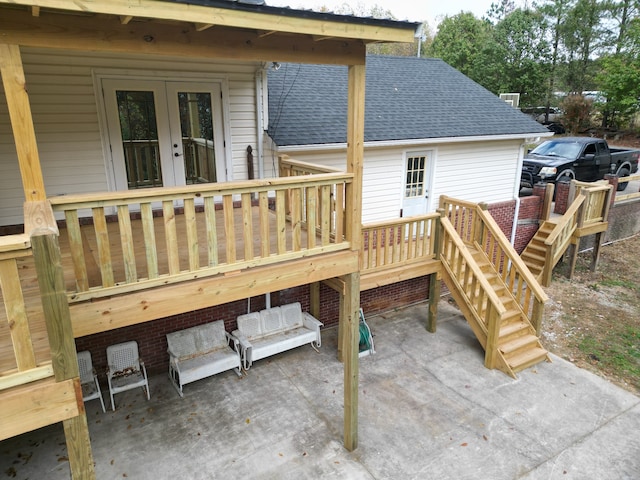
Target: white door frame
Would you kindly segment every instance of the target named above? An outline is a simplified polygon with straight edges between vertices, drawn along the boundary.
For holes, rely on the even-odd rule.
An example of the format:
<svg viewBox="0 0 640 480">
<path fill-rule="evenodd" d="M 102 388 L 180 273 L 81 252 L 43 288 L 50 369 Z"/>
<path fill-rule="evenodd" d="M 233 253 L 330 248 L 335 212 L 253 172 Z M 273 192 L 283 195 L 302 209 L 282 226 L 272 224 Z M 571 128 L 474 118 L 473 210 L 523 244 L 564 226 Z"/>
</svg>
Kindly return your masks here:
<svg viewBox="0 0 640 480">
<path fill-rule="evenodd" d="M 425 149 L 423 150 L 415 150 L 405 151 L 403 157 L 403 165 L 402 176 L 403 174 L 401 197 L 401 206 L 403 217 L 414 215 L 423 214 L 429 212 L 432 205 L 433 175 L 435 160 L 435 149 Z M 407 176 L 408 162 L 410 158 L 420 157 L 425 156 L 425 163 L 423 173 L 422 191 L 414 197 L 407 197 Z"/>
<path fill-rule="evenodd" d="M 105 84 L 110 87 L 109 90 L 115 93 L 113 89 L 154 91 L 157 96 L 167 97 L 167 85 L 171 83 L 186 86 L 205 87 L 204 92 L 211 88 L 212 94 L 216 91 L 216 98 L 212 98 L 212 107 L 214 111 L 214 121 L 222 134 L 222 141 L 216 145 L 216 168 L 221 167 L 217 172 L 219 182 L 232 180 L 232 165 L 231 136 L 229 124 L 230 112 L 228 103 L 229 93 L 228 80 L 223 76 L 217 76 L 212 78 L 194 77 L 183 74 L 175 73 L 168 76 L 149 76 L 148 72 L 141 72 L 128 75 L 121 70 L 111 70 L 104 71 L 93 71 L 94 83 L 98 102 L 100 126 L 109 190 L 127 190 L 128 186 L 122 153 L 114 155 L 111 146 L 111 142 L 119 141 L 121 146 L 122 140 L 118 118 L 116 123 L 107 112 L 108 108 L 116 108 L 111 112 L 117 112 L 114 95 L 107 95 Z M 161 151 L 162 168 L 164 173 L 165 161 L 172 164 L 167 167 L 174 183 L 181 178 L 184 185 L 184 175 L 178 176 L 175 166 L 180 164 L 181 173 L 185 173 L 183 161 L 175 162 L 174 150 L 170 147 L 174 143 L 167 143 L 167 152 Z M 166 139 L 171 137 L 169 121 L 168 101 L 160 102 L 156 99 L 158 135 L 166 135 Z M 214 107 L 215 102 L 218 108 Z"/>
</svg>

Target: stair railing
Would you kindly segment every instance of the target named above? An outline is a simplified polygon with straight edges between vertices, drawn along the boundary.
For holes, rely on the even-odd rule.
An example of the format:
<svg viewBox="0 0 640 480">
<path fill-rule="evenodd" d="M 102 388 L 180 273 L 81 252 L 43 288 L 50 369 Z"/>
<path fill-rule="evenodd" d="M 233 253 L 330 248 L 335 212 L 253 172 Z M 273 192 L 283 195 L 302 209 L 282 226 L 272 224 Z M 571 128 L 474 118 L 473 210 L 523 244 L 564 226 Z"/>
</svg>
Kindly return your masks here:
<svg viewBox="0 0 640 480">
<path fill-rule="evenodd" d="M 457 219 L 457 229 L 460 235 L 467 243 L 474 244 L 480 251 L 484 252 L 488 260 L 500 276 L 521 310 L 523 316 L 535 329 L 539 333 L 545 304 L 548 297 L 534 276 L 510 243 L 496 222 L 487 210 L 486 204 L 477 204 L 458 200 L 442 195 L 440 202 L 448 216 Z"/>
<path fill-rule="evenodd" d="M 506 309 L 478 265 L 451 222 L 445 215 L 444 211 L 440 210 L 442 215 L 440 225 L 441 230 L 440 259 L 455 289 L 454 295 L 460 307 L 476 319 L 476 326 L 470 323 L 474 332 L 485 349 L 485 366 L 492 369 L 496 367 L 498 356 L 497 348 L 501 321 Z"/>
<path fill-rule="evenodd" d="M 581 208 L 586 198 L 583 194 L 579 194 L 569 207 L 545 240 L 545 244 L 546 250 L 544 268 L 542 276 L 542 284 L 548 286 L 551 282 L 551 278 L 553 269 L 565 252 L 572 240 L 573 235 L 577 227 L 580 214 L 582 210 Z"/>
</svg>

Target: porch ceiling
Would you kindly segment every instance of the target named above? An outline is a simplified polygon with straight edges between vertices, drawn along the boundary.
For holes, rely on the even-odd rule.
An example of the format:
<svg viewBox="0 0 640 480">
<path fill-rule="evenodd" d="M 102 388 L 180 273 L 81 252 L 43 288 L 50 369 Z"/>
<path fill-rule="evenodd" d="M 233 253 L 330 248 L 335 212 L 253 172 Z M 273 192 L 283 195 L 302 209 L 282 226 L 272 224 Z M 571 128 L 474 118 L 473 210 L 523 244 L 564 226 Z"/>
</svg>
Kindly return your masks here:
<svg viewBox="0 0 640 480">
<path fill-rule="evenodd" d="M 266 6 L 255 7 L 221 0 L 180 2 L 149 0 L 130 1 L 126 0 L 69 1 L 53 0 L 0 0 L 0 32 L 0 42 L 25 46 L 49 47 L 96 51 L 139 52 L 200 57 L 231 58 L 242 60 L 301 61 L 315 63 L 364 64 L 365 44 L 375 42 L 413 42 L 417 23 L 354 17 Z"/>
</svg>

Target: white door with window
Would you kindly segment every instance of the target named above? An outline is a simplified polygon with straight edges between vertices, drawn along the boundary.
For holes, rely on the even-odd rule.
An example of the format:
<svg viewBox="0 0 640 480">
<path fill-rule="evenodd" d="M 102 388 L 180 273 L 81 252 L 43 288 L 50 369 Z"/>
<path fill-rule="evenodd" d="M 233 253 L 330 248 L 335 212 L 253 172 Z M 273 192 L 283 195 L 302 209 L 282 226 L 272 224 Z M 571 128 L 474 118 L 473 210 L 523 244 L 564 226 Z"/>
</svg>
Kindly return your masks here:
<svg viewBox="0 0 640 480">
<path fill-rule="evenodd" d="M 221 94 L 221 87 L 219 83 L 184 82 L 156 80 L 110 79 L 104 78 L 102 83 L 110 149 L 112 162 L 111 167 L 116 189 L 121 190 L 227 181 Z"/>
<path fill-rule="evenodd" d="M 405 163 L 405 178 L 403 194 L 402 211 L 402 216 L 405 217 L 427 213 L 430 204 L 429 191 L 431 187 L 430 182 L 432 163 L 432 152 L 426 151 L 424 152 L 407 152 Z"/>
</svg>

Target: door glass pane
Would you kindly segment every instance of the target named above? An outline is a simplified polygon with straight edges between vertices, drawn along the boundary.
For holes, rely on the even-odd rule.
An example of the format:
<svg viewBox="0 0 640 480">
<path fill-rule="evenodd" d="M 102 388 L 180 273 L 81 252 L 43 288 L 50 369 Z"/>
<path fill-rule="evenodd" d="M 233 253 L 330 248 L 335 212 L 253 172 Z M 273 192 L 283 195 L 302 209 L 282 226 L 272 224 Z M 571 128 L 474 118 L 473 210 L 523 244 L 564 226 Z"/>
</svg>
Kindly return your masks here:
<svg viewBox="0 0 640 480">
<path fill-rule="evenodd" d="M 156 120 L 154 96 L 152 91 L 116 91 L 116 94 L 127 176 L 128 185 L 129 189 L 162 186 L 162 176 L 158 143 L 158 134 Z"/>
<path fill-rule="evenodd" d="M 424 187 L 424 177 L 426 161 L 426 156 L 420 156 L 418 157 L 409 157 L 407 162 L 406 185 L 405 197 L 418 197 L 423 195 Z"/>
<path fill-rule="evenodd" d="M 215 166 L 215 156 L 213 136 L 213 123 L 211 93 L 178 92 L 181 132 L 182 139 L 186 182 L 187 184 L 216 182 L 217 178 Z"/>
</svg>

